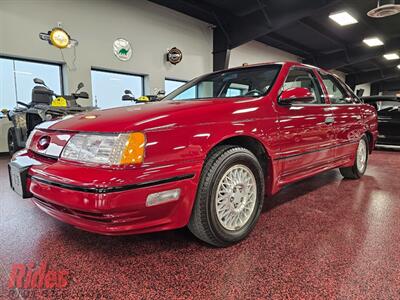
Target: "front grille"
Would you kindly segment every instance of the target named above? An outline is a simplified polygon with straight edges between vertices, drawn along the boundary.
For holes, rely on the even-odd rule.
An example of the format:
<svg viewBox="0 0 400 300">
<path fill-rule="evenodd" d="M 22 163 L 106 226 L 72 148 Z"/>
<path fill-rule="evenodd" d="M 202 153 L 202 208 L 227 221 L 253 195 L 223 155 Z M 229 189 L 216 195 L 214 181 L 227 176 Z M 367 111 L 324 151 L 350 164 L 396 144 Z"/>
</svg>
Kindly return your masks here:
<svg viewBox="0 0 400 300">
<path fill-rule="evenodd" d="M 100 213 L 90 212 L 73 209 L 46 201 L 35 196 L 35 202 L 41 206 L 45 208 L 53 211 L 57 211 L 71 216 L 95 222 L 106 224 L 115 225 L 128 222 L 134 222 L 140 220 L 144 218 L 144 216 L 138 216 L 138 211 L 125 212 L 121 213 Z"/>
</svg>

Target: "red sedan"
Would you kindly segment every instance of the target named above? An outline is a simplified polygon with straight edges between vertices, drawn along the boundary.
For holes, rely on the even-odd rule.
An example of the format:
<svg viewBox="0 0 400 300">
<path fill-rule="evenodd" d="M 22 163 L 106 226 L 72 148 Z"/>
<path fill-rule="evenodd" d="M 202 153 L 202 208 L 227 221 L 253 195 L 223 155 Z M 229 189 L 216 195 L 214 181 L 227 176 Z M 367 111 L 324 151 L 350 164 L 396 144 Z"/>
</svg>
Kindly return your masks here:
<svg viewBox="0 0 400 300">
<path fill-rule="evenodd" d="M 16 154 L 9 165 L 11 186 L 23 197 L 32 197 L 35 204 L 50 215 L 62 221 L 91 232 L 115 235 L 140 233 L 174 229 L 186 226 L 200 239 L 215 246 L 226 246 L 244 239 L 256 225 L 265 197 L 277 193 L 284 185 L 337 167 L 345 178 L 358 179 L 365 173 L 369 155 L 374 147 L 377 137 L 377 115 L 374 107 L 362 103 L 347 86 L 332 74 L 311 66 L 288 62 L 250 66 L 220 71 L 197 78 L 169 94 L 163 101 L 107 110 L 101 110 L 42 124 L 31 134 L 26 149 Z"/>
</svg>

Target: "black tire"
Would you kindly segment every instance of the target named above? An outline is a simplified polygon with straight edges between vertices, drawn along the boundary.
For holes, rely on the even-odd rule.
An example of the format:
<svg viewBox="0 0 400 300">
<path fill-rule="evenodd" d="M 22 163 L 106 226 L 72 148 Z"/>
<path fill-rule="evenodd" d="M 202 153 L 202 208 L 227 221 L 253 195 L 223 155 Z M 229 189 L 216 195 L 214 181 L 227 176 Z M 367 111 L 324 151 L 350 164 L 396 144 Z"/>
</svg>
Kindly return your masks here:
<svg viewBox="0 0 400 300">
<path fill-rule="evenodd" d="M 14 153 L 15 153 L 21 149 L 18 145 L 18 143 L 16 135 L 15 128 L 12 127 L 8 129 L 8 133 L 7 138 L 9 153 L 11 157 Z"/>
<path fill-rule="evenodd" d="M 264 176 L 263 171 L 259 162 L 253 153 L 244 148 L 236 146 L 221 146 L 214 149 L 210 154 L 204 165 L 198 188 L 196 199 L 188 226 L 191 232 L 202 241 L 218 247 L 225 247 L 238 242 L 246 238 L 254 227 L 259 217 L 263 205 L 264 197 Z M 249 218 L 241 228 L 237 230 L 228 230 L 222 226 L 217 216 L 216 207 L 216 194 L 219 183 L 223 176 L 231 167 L 236 165 L 243 165 L 249 169 L 254 177 L 256 185 L 256 198 L 253 210 Z"/>
<path fill-rule="evenodd" d="M 340 168 L 340 172 L 344 178 L 349 179 L 360 179 L 365 173 L 368 165 L 369 151 L 369 143 L 368 139 L 366 135 L 363 135 L 358 146 L 356 150 L 355 161 L 353 166 L 344 168 Z M 365 162 L 364 166 L 360 169 L 359 164 L 357 163 L 359 158 L 359 154 L 358 150 L 360 146 L 360 143 L 364 143 L 365 142 L 366 149 L 365 154 Z"/>
</svg>

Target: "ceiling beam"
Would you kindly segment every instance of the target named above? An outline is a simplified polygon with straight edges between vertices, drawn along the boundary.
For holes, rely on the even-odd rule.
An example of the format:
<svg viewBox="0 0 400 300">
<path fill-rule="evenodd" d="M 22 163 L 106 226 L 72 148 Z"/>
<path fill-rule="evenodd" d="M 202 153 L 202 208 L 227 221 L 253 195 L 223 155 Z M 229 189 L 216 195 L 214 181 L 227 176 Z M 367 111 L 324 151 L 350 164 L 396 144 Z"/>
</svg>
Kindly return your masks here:
<svg viewBox="0 0 400 300">
<path fill-rule="evenodd" d="M 265 35 L 275 31 L 285 26 L 296 22 L 302 19 L 319 13 L 323 10 L 341 1 L 342 0 L 318 0 L 296 1 L 281 0 L 281 5 L 272 6 L 261 6 L 261 9 L 254 12 L 242 18 L 238 18 L 230 24 L 228 33 L 229 33 L 231 40 L 230 48 L 235 48 L 250 41 L 258 39 Z M 285 2 L 290 2 L 291 5 L 285 5 Z"/>
<path fill-rule="evenodd" d="M 386 81 L 381 83 L 381 91 L 400 91 L 400 80 L 395 80 L 397 81 Z"/>
<path fill-rule="evenodd" d="M 307 59 L 305 63 L 312 63 L 316 62 L 318 66 L 323 68 L 330 69 L 334 69 L 344 67 L 348 65 L 359 63 L 379 57 L 383 56 L 386 53 L 393 51 L 397 51 L 400 47 L 400 37 L 389 40 L 384 47 L 379 47 L 371 48 L 365 45 L 359 46 L 354 45 L 347 48 L 347 55 L 342 51 L 338 51 L 330 54 L 317 56 L 312 59 Z"/>
<path fill-rule="evenodd" d="M 204 2 L 193 0 L 149 0 L 149 1 L 157 4 L 171 9 L 185 14 L 196 18 L 203 21 L 217 26 L 219 21 L 223 22 L 227 22 L 234 19 L 235 16 L 226 12 L 226 11 L 219 8 L 213 5 L 210 5 Z M 219 20 L 218 22 L 215 18 L 217 16 Z"/>
<path fill-rule="evenodd" d="M 293 50 L 288 52 L 292 52 L 301 53 L 303 54 L 298 56 L 309 57 L 313 55 L 313 51 L 311 49 L 304 45 L 294 41 L 279 34 L 273 32 L 263 37 L 258 40 L 267 44 L 269 39 L 279 45 L 275 45 L 273 46 L 279 48 L 283 47 L 286 48 L 282 50 L 288 51 L 286 50 L 288 49 Z"/>
<path fill-rule="evenodd" d="M 384 80 L 395 78 L 400 78 L 400 70 L 396 67 L 391 67 L 393 68 L 383 69 L 379 69 L 372 71 L 363 72 L 355 74 L 351 74 L 346 76 L 346 82 L 350 82 L 354 84 L 355 85 L 367 83 L 371 83 Z"/>
</svg>

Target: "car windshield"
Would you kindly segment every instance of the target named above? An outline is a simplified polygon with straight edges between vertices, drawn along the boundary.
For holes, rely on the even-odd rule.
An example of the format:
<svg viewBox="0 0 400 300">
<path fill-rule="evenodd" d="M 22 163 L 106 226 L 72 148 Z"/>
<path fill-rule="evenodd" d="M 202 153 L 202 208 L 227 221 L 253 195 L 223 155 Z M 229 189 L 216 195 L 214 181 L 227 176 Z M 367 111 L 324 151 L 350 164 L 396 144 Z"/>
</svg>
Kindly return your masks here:
<svg viewBox="0 0 400 300">
<path fill-rule="evenodd" d="M 189 82 L 171 93 L 164 98 L 164 100 L 191 100 L 196 99 L 219 98 L 250 97 L 259 97 L 267 94 L 272 86 L 282 66 L 275 64 L 261 66 L 250 67 L 228 70 L 214 73 L 199 77 Z"/>
</svg>

